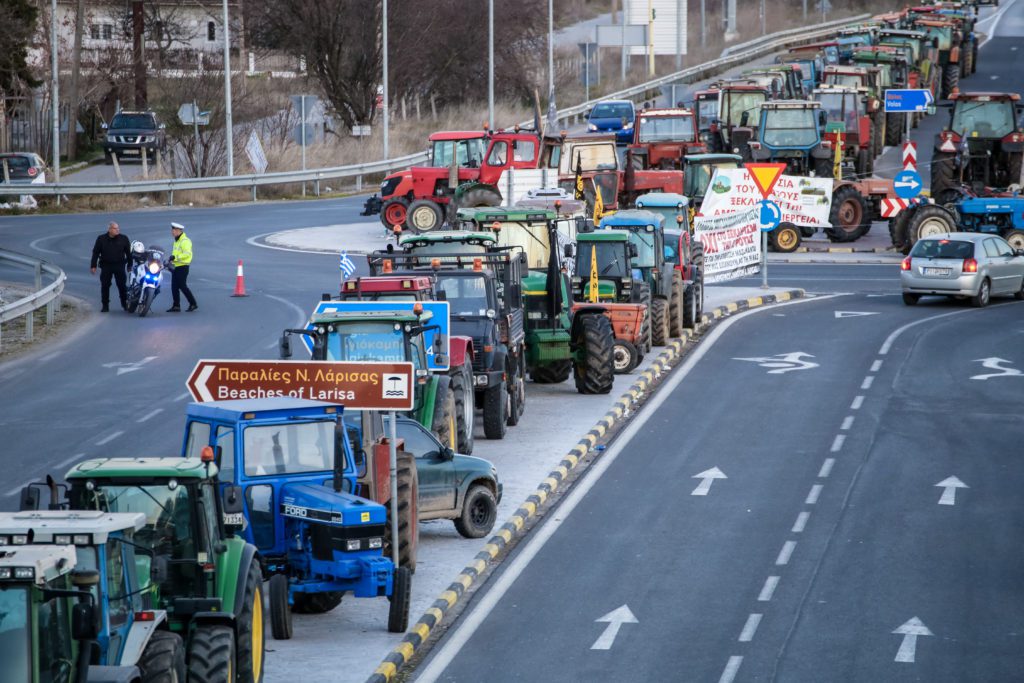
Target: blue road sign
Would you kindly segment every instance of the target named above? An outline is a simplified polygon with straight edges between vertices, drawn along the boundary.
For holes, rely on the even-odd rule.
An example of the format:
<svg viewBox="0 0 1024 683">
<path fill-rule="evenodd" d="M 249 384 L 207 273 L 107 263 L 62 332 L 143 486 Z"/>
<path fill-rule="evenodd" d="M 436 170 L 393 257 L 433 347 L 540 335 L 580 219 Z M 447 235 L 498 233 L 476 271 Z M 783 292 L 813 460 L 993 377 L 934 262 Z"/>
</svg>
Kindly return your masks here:
<svg viewBox="0 0 1024 683">
<path fill-rule="evenodd" d="M 890 89 L 885 92 L 884 108 L 887 113 L 910 112 L 926 112 L 928 105 L 934 101 L 931 91 L 927 89 Z"/>
<path fill-rule="evenodd" d="M 424 310 L 432 314 L 428 325 L 437 325 L 441 329 L 425 331 L 423 335 L 427 358 L 427 369 L 431 370 L 448 371 L 450 352 L 447 342 L 450 334 L 450 302 L 421 302 Z M 339 311 L 348 312 L 371 311 L 398 311 L 412 313 L 415 301 L 320 301 L 314 311 L 313 315 L 326 312 Z M 405 361 L 404 350 L 398 342 L 391 351 L 392 338 L 384 336 L 391 332 L 379 332 L 375 330 L 365 333 L 365 341 L 374 347 L 376 352 L 366 357 L 337 358 L 337 360 L 350 360 Z M 438 334 L 442 335 L 445 342 L 441 351 L 444 359 L 435 359 L 433 344 Z M 312 345 L 310 337 L 303 335 L 302 340 L 307 349 L 312 353 Z M 307 322 L 306 329 L 312 329 L 312 324 Z M 402 338 L 400 334 L 395 341 L 399 342 Z"/>
<path fill-rule="evenodd" d="M 912 199 L 918 196 L 922 189 L 922 178 L 918 172 L 911 170 L 905 170 L 898 173 L 894 178 L 894 190 L 897 196 L 902 199 Z"/>
<path fill-rule="evenodd" d="M 760 230 L 763 232 L 769 232 L 773 230 L 780 224 L 781 216 L 781 208 L 777 203 L 771 200 L 765 199 L 761 202 L 760 218 L 759 216 Z"/>
</svg>

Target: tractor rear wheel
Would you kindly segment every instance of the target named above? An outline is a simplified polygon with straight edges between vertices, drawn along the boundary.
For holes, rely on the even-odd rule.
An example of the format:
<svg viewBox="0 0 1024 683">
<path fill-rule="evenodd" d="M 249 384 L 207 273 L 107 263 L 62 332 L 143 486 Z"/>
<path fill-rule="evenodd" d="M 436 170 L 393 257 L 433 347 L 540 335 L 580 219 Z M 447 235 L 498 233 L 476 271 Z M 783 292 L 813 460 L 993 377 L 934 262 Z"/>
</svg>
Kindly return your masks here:
<svg viewBox="0 0 1024 683">
<path fill-rule="evenodd" d="M 687 329 L 696 330 L 699 320 L 699 316 L 697 304 L 696 282 L 686 286 L 683 298 L 683 326 Z"/>
<path fill-rule="evenodd" d="M 505 382 L 504 380 L 500 384 L 488 387 L 484 392 L 483 411 L 484 431 L 487 439 L 503 439 L 506 433 L 507 425 L 509 393 Z"/>
<path fill-rule="evenodd" d="M 260 683 L 263 679 L 263 666 L 265 651 L 265 637 L 263 603 L 263 577 L 258 563 L 254 560 L 250 564 L 247 572 L 238 579 L 246 581 L 242 605 L 238 607 L 236 618 L 237 641 L 236 646 L 237 657 L 236 668 L 239 683 Z"/>
<path fill-rule="evenodd" d="M 418 479 L 414 455 L 405 451 L 399 451 L 397 455 L 397 474 L 399 553 L 400 566 L 408 568 L 410 572 L 415 572 L 418 548 Z M 387 513 L 383 553 L 385 557 L 392 558 L 392 507 L 390 502 L 386 503 Z"/>
<path fill-rule="evenodd" d="M 622 339 L 616 339 L 614 343 L 613 354 L 613 362 L 615 374 L 627 374 L 637 367 L 640 361 L 640 356 L 635 346 L 629 341 Z"/>
<path fill-rule="evenodd" d="M 510 406 L 507 421 L 508 427 L 517 425 L 525 409 L 526 398 L 525 393 L 525 371 L 523 365 L 522 354 L 512 358 L 511 366 L 508 371 L 509 380 L 508 385 Z"/>
<path fill-rule="evenodd" d="M 860 192 L 854 187 L 850 185 L 843 185 L 836 190 L 833 196 L 830 220 L 831 227 L 825 231 L 830 241 L 841 243 L 854 241 L 870 229 L 871 223 L 866 217 L 868 213 L 867 202 Z"/>
<path fill-rule="evenodd" d="M 878 157 L 883 151 L 885 139 L 885 134 L 884 125 L 885 121 L 884 116 L 873 116 L 871 128 L 872 128 L 872 138 L 871 149 L 873 157 Z"/>
<path fill-rule="evenodd" d="M 704 264 L 704 251 L 702 243 L 695 239 L 692 244 L 692 253 L 691 257 L 693 266 L 696 271 L 696 277 L 694 281 L 695 292 L 695 296 L 697 307 L 697 314 L 698 322 L 704 311 L 704 276 L 703 272 Z"/>
<path fill-rule="evenodd" d="M 895 146 L 899 144 L 902 136 L 904 126 L 901 113 L 887 113 L 885 116 L 885 146 Z"/>
<path fill-rule="evenodd" d="M 801 233 L 798 227 L 791 223 L 786 222 L 782 223 L 769 233 L 769 244 L 774 251 L 781 253 L 791 253 L 795 251 L 799 248 L 801 241 Z"/>
<path fill-rule="evenodd" d="M 456 212 L 460 208 L 495 207 L 500 206 L 502 199 L 500 195 L 497 191 L 481 187 L 477 187 L 460 196 L 457 201 L 452 201 L 449 206 L 449 220 L 454 222 Z"/>
<path fill-rule="evenodd" d="M 653 346 L 665 346 L 669 335 L 669 301 L 663 298 L 654 298 L 651 302 L 650 312 L 652 341 Z"/>
<path fill-rule="evenodd" d="M 232 683 L 235 679 L 235 642 L 233 630 L 228 626 L 204 624 L 197 627 L 192 635 L 189 656 L 187 679 L 189 683 Z"/>
<path fill-rule="evenodd" d="M 451 376 L 453 395 L 454 393 L 457 436 L 457 446 L 456 450 L 460 453 L 468 455 L 472 454 L 474 446 L 475 410 L 474 401 L 474 389 L 472 367 L 465 363 L 454 369 Z"/>
<path fill-rule="evenodd" d="M 955 159 L 956 154 L 936 151 L 933 155 L 930 167 L 931 179 L 931 196 L 936 197 L 946 190 L 953 189 L 955 185 L 954 180 L 956 176 Z"/>
<path fill-rule="evenodd" d="M 186 664 L 185 647 L 181 637 L 177 634 L 162 630 L 154 632 L 138 660 L 138 667 L 141 673 L 141 683 L 185 683 L 187 674 Z"/>
<path fill-rule="evenodd" d="M 614 381 L 613 353 L 614 337 L 610 322 L 601 314 L 586 314 L 580 322 L 578 338 L 574 340 L 575 347 L 583 349 L 583 358 L 573 364 L 575 384 L 578 392 L 584 394 L 606 394 L 610 392 Z"/>
<path fill-rule="evenodd" d="M 540 365 L 533 368 L 530 373 L 532 381 L 539 384 L 549 384 L 560 383 L 566 381 L 572 372 L 572 361 L 568 360 L 551 361 L 545 365 Z"/>
<path fill-rule="evenodd" d="M 444 213 L 439 205 L 433 201 L 420 199 L 413 202 L 409 205 L 405 227 L 417 234 L 429 232 L 441 228 L 444 222 Z"/>
<path fill-rule="evenodd" d="M 391 230 L 395 225 L 404 226 L 407 220 L 409 203 L 405 198 L 397 197 L 388 200 L 383 203 L 380 214 L 380 219 L 386 229 Z"/>
<path fill-rule="evenodd" d="M 1024 249 L 1024 231 L 1020 230 L 1010 230 L 1004 236 L 1004 238 L 1014 250 Z"/>
<path fill-rule="evenodd" d="M 813 166 L 814 176 L 820 178 L 834 178 L 834 162 L 832 158 L 815 158 L 813 161 Z"/>
<path fill-rule="evenodd" d="M 457 440 L 455 395 L 450 383 L 445 381 L 446 377 L 440 376 L 438 381 L 434 404 L 434 409 L 431 426 L 431 430 L 442 444 L 456 449 L 458 445 Z"/>
<path fill-rule="evenodd" d="M 321 593 L 297 593 L 294 597 L 293 613 L 302 614 L 323 614 L 331 611 L 341 604 L 344 594 L 341 590 Z"/>
<path fill-rule="evenodd" d="M 675 273 L 679 271 L 673 271 L 672 290 L 670 305 L 669 336 L 674 338 L 678 338 L 682 336 L 687 316 L 689 312 L 686 300 L 686 296 L 683 291 L 683 283 Z"/>
<path fill-rule="evenodd" d="M 889 230 L 893 246 L 904 253 L 909 253 L 907 229 L 909 218 L 915 209 L 909 208 L 901 211 L 893 218 L 889 222 Z"/>
<path fill-rule="evenodd" d="M 269 595 L 272 637 L 276 640 L 286 640 L 291 639 L 293 633 L 292 622 L 292 614 L 288 599 L 289 595 L 289 584 L 288 577 L 283 574 L 273 574 L 269 581 Z"/>
<path fill-rule="evenodd" d="M 959 88 L 960 68 L 958 64 L 948 64 L 943 68 L 941 90 L 941 99 L 948 99 L 953 90 Z"/>
<path fill-rule="evenodd" d="M 945 233 L 957 231 L 956 223 L 952 215 L 944 208 L 933 205 L 923 205 L 918 207 L 910 219 L 907 227 L 908 241 L 910 249 L 918 241 L 923 238 Z"/>
<path fill-rule="evenodd" d="M 388 631 L 392 633 L 404 633 L 408 627 L 411 596 L 411 571 L 406 567 L 397 567 L 394 572 L 392 593 L 389 597 Z"/>
<path fill-rule="evenodd" d="M 869 177 L 872 173 L 872 160 L 870 151 L 866 148 L 863 148 L 858 151 L 855 164 L 855 168 L 857 175 L 861 178 Z"/>
<path fill-rule="evenodd" d="M 653 346 L 652 325 L 652 313 L 651 309 L 652 299 L 650 287 L 647 283 L 640 283 L 636 289 L 636 301 L 633 303 L 642 303 L 648 308 L 641 324 L 640 337 L 638 344 L 638 349 L 642 355 L 650 351 Z"/>
<path fill-rule="evenodd" d="M 1007 186 L 1015 184 L 1024 184 L 1024 180 L 1022 180 L 1022 162 L 1024 162 L 1024 153 L 1017 152 L 1008 155 L 1006 166 L 1007 170 Z"/>
</svg>

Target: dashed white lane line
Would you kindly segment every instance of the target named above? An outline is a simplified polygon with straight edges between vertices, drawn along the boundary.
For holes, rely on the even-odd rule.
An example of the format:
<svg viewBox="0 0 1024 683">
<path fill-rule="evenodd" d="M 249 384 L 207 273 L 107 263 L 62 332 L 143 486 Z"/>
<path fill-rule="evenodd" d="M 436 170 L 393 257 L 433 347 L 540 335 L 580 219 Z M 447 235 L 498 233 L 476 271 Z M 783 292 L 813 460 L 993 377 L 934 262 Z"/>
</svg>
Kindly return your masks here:
<svg viewBox="0 0 1024 683">
<path fill-rule="evenodd" d="M 836 436 L 831 447 L 830 451 L 834 453 L 839 452 L 842 448 L 845 441 L 846 436 L 841 434 Z"/>
<path fill-rule="evenodd" d="M 157 408 L 152 411 L 141 417 L 137 421 L 138 423 L 142 423 L 147 421 L 163 411 L 163 408 Z"/>
<path fill-rule="evenodd" d="M 823 463 L 821 467 L 817 476 L 820 478 L 827 478 L 830 474 L 835 462 L 835 458 L 826 458 Z"/>
<path fill-rule="evenodd" d="M 819 497 L 823 486 L 822 484 L 814 484 L 811 488 L 806 499 L 805 500 L 805 504 L 809 505 L 813 505 L 817 503 Z"/>
<path fill-rule="evenodd" d="M 186 399 L 190 397 L 190 393 L 188 392 L 184 392 L 186 393 L 181 394 L 173 399 L 175 403 Z"/>
<path fill-rule="evenodd" d="M 862 381 L 861 389 L 864 390 L 870 389 L 874 379 L 874 376 L 869 375 Z"/>
<path fill-rule="evenodd" d="M 97 446 L 102 446 L 112 441 L 120 436 L 124 434 L 124 431 L 117 431 L 102 439 L 94 444 Z"/>
<path fill-rule="evenodd" d="M 870 372 L 875 373 L 879 371 L 883 363 L 883 360 L 875 360 L 872 364 Z"/>
<path fill-rule="evenodd" d="M 722 674 L 719 680 L 719 683 L 733 683 L 744 657 L 735 655 L 730 657 Z"/>
<path fill-rule="evenodd" d="M 783 566 L 787 565 L 796 546 L 796 541 L 786 541 L 780 551 L 775 563 L 778 566 Z"/>
<path fill-rule="evenodd" d="M 809 517 L 810 513 L 806 511 L 803 511 L 799 513 L 797 518 L 791 530 L 794 533 L 799 533 L 803 532 Z"/>
<path fill-rule="evenodd" d="M 864 402 L 864 395 L 857 395 L 854 399 L 850 407 L 851 410 L 859 410 Z"/>
<path fill-rule="evenodd" d="M 52 466 L 56 470 L 64 467 L 85 457 L 85 453 L 78 453 L 74 455 Z"/>
<path fill-rule="evenodd" d="M 854 420 L 854 416 L 846 416 L 843 421 L 841 427 L 840 426 L 841 431 L 848 431 L 852 427 Z"/>
<path fill-rule="evenodd" d="M 758 597 L 758 601 L 763 602 L 767 602 L 772 599 L 774 592 L 778 585 L 780 578 L 779 576 L 768 576 Z"/>
<path fill-rule="evenodd" d="M 738 639 L 741 642 L 751 642 L 755 634 L 763 615 L 756 613 L 751 613 L 748 618 L 744 626 Z"/>
</svg>

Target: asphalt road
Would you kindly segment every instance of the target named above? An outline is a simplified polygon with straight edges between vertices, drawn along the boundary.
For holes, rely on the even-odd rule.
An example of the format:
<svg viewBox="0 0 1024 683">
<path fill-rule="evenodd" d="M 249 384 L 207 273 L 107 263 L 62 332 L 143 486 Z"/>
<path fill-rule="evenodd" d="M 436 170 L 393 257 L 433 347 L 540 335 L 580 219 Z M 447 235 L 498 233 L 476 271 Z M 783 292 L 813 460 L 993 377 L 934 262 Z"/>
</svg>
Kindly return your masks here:
<svg viewBox="0 0 1024 683">
<path fill-rule="evenodd" d="M 1024 478 L 1014 450 L 1024 433 L 1014 407 L 1021 376 L 971 380 L 986 371 L 977 358 L 999 357 L 1024 366 L 1024 357 L 1009 339 L 1024 332 L 1020 304 L 1005 303 L 980 311 L 940 302 L 909 309 L 896 298 L 849 295 L 768 309 L 738 319 L 706 341 L 699 352 L 612 445 L 584 480 L 478 596 L 459 626 L 442 640 L 416 680 L 471 681 L 567 680 L 609 681 L 638 680 L 934 681 L 1020 680 L 1024 665 L 1018 638 L 1024 583 L 1019 574 L 1024 552 L 1012 540 L 1024 522 L 1024 511 L 1016 503 Z M 941 503 L 949 476 L 970 486 L 954 491 L 955 505 Z M 900 630 L 923 633 L 906 646 Z"/>
</svg>

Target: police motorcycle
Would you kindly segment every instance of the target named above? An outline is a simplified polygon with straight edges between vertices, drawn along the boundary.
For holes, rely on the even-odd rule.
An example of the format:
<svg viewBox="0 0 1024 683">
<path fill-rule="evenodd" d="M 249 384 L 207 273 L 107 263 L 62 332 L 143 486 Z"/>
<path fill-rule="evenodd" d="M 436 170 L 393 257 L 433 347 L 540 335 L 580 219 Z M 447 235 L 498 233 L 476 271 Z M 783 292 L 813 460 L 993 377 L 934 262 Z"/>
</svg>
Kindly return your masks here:
<svg viewBox="0 0 1024 683">
<path fill-rule="evenodd" d="M 158 246 L 147 249 L 141 241 L 134 241 L 131 246 L 131 255 L 132 259 L 127 286 L 127 301 L 129 313 L 138 313 L 139 317 L 145 317 L 151 309 L 152 303 L 159 291 L 162 283 L 162 274 L 165 267 L 165 254 Z"/>
</svg>

